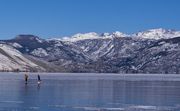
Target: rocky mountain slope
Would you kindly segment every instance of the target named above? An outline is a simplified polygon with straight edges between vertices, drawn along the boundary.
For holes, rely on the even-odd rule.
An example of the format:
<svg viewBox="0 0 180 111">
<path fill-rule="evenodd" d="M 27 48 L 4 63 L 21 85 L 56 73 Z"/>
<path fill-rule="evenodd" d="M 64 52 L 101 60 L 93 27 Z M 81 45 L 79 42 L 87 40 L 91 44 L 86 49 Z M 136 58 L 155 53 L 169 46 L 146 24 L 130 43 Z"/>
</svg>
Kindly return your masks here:
<svg viewBox="0 0 180 111">
<path fill-rule="evenodd" d="M 52 39 L 45 40 L 33 35 L 20 35 L 13 39 L 9 40 L 2 40 L 3 46 L 10 47 L 21 55 L 23 56 L 19 58 L 25 58 L 31 65 L 28 66 L 29 67 L 34 70 L 50 72 L 94 72 L 117 73 L 162 73 L 164 74 L 169 73 L 173 73 L 180 74 L 180 33 L 179 31 L 160 29 L 153 29 L 149 30 L 130 35 L 119 32 L 98 34 L 93 32 L 84 34 L 77 34 L 71 37 L 56 38 Z M 27 66 L 27 65 L 22 64 L 22 66 Z M 38 68 L 33 68 L 36 67 L 38 66 Z"/>
<path fill-rule="evenodd" d="M 17 50 L 10 46 L 2 43 L 0 43 L 0 71 L 36 71 L 40 70 L 41 71 L 46 70 L 36 64 L 32 62 L 23 56 L 23 54 Z"/>
</svg>

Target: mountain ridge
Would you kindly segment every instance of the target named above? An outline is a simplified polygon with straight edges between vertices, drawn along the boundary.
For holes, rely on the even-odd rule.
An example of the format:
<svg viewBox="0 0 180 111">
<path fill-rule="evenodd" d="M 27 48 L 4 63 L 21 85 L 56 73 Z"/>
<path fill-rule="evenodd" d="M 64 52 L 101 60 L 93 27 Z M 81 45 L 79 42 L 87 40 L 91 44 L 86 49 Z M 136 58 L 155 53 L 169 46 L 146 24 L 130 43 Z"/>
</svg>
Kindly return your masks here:
<svg viewBox="0 0 180 111">
<path fill-rule="evenodd" d="M 75 42 L 80 40 L 91 39 L 112 39 L 114 37 L 132 37 L 146 39 L 157 39 L 155 40 L 161 39 L 165 39 L 172 38 L 180 36 L 180 31 L 178 31 L 171 29 L 167 29 L 160 28 L 156 29 L 151 29 L 143 31 L 140 31 L 136 33 L 131 34 L 127 34 L 122 32 L 117 31 L 110 33 L 105 32 L 107 33 L 105 33 L 99 34 L 95 32 L 83 33 L 79 33 L 69 37 L 65 37 L 55 38 L 49 39 L 52 40 L 57 40 Z"/>
<path fill-rule="evenodd" d="M 137 33 L 136 36 L 124 34 L 120 32 L 112 33 L 106 33 L 100 34 L 94 33 L 80 34 L 76 34 L 70 41 L 70 38 L 62 39 L 42 39 L 36 36 L 32 35 L 20 35 L 13 39 L 9 40 L 1 40 L 0 43 L 8 46 L 15 50 L 19 51 L 21 55 L 39 67 L 39 69 L 34 70 L 32 66 L 28 71 L 61 72 L 71 72 L 104 73 L 151 73 L 174 74 L 180 74 L 180 40 L 179 31 L 160 29 L 152 29 L 147 31 Z"/>
</svg>

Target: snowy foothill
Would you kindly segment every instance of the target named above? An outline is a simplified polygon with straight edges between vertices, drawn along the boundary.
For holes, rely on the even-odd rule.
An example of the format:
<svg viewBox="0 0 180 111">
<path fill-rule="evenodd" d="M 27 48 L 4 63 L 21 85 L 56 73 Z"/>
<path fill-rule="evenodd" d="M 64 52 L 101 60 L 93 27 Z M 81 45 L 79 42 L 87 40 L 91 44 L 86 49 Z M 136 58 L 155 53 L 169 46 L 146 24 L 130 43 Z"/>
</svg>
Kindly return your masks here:
<svg viewBox="0 0 180 111">
<path fill-rule="evenodd" d="M 20 52 L 12 47 L 4 44 L 0 44 L 0 59 L 1 57 L 0 62 L 0 70 L 3 71 L 10 71 L 19 70 L 24 71 L 29 67 L 38 67 L 38 65 L 37 65 L 24 57 L 21 52 Z"/>
</svg>

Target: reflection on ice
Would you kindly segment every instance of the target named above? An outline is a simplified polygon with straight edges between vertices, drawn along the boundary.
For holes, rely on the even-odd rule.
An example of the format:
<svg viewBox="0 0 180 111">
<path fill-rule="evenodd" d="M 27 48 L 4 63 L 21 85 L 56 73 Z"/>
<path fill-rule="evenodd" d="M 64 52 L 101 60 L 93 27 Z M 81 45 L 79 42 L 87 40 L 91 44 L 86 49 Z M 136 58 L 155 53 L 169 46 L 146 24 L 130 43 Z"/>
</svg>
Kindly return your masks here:
<svg viewBox="0 0 180 111">
<path fill-rule="evenodd" d="M 55 107 L 60 109 L 62 108 L 71 110 L 75 111 L 74 110 L 80 111 L 78 110 L 83 111 L 179 111 L 180 109 L 180 107 L 176 106 L 177 107 L 159 106 L 146 106 L 140 105 L 134 106 L 130 106 L 122 108 L 117 108 L 119 107 L 114 108 L 110 107 L 82 107 L 78 106 L 80 107 L 74 106 L 58 105 L 53 105 L 49 107 Z"/>
<path fill-rule="evenodd" d="M 0 74 L 0 111 L 180 111 L 180 75 L 168 75 L 164 76 L 158 75 L 109 75 L 103 74 L 99 75 L 95 74 L 88 74 L 84 76 L 81 74 L 59 74 L 61 75 L 55 74 L 51 75 L 47 74 L 43 74 L 41 75 L 43 83 L 39 85 L 37 83 L 37 74 L 30 74 L 29 77 L 30 77 L 27 85 L 24 84 L 24 75 L 20 74 Z"/>
<path fill-rule="evenodd" d="M 22 101 L 0 101 L 0 103 L 4 103 L 11 104 L 21 104 L 25 102 Z"/>
</svg>

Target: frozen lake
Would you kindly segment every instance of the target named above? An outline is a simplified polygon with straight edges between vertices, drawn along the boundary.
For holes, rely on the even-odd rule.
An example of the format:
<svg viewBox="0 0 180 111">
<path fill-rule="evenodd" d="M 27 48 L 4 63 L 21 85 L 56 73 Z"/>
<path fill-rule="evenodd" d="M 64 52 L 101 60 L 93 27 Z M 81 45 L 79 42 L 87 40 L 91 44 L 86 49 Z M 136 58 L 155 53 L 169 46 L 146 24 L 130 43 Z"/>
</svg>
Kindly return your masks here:
<svg viewBox="0 0 180 111">
<path fill-rule="evenodd" d="M 104 74 L 45 74 L 41 73 L 42 84 L 37 85 L 37 74 L 29 74 L 29 80 L 27 85 L 24 84 L 24 74 L 20 73 L 0 73 L 0 111 L 180 111 L 180 75 L 146 75 L 142 74 L 138 75 L 128 74 L 130 75 Z"/>
</svg>

